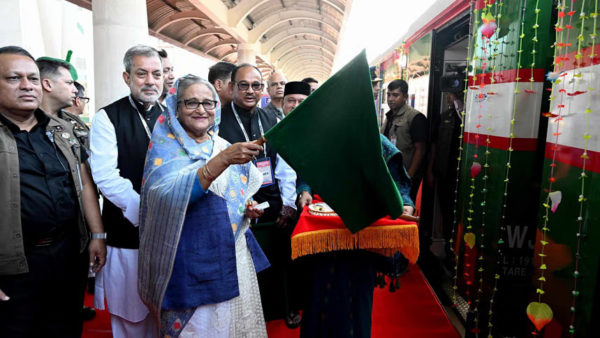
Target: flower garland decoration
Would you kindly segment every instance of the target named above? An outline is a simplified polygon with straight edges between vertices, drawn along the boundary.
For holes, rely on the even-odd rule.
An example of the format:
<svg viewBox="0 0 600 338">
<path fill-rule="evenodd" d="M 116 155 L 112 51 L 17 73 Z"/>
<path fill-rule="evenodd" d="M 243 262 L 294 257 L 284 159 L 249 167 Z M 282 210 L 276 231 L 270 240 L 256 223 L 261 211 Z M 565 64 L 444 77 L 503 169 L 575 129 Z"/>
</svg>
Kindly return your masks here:
<svg viewBox="0 0 600 338">
<path fill-rule="evenodd" d="M 483 278 L 485 270 L 483 252 L 485 249 L 485 237 L 487 213 L 486 215 L 487 205 L 488 181 L 489 155 L 491 154 L 489 147 L 491 143 L 490 136 L 492 129 L 488 125 L 485 143 L 486 143 L 484 155 L 483 175 L 482 179 L 483 185 L 481 192 L 482 193 L 481 212 L 480 245 L 480 253 L 478 259 L 479 266 L 478 271 L 480 275 L 478 293 L 478 297 L 476 301 L 476 306 L 480 304 L 480 298 L 483 292 Z M 497 69 L 496 62 L 498 55 L 504 55 L 504 44 L 502 44 L 502 52 L 498 54 L 498 47 L 501 43 L 498 39 L 492 40 L 488 38 L 489 46 L 494 45 L 490 58 L 492 63 L 491 65 L 490 88 L 496 81 L 495 73 Z M 499 24 L 502 17 L 502 12 L 504 4 L 502 0 L 494 2 L 494 21 L 499 23 L 495 28 L 496 37 L 498 37 L 501 29 Z M 492 322 L 493 312 L 491 305 L 488 311 L 488 322 L 487 324 L 488 336 L 492 335 L 490 331 L 493 326 Z M 476 307 L 476 315 L 475 323 L 479 323 L 479 311 Z M 495 95 L 494 91 L 488 91 L 486 95 Z M 487 117 L 492 121 L 493 117 L 490 111 Z M 488 9 L 488 17 L 491 16 Z M 489 9 L 492 4 L 488 4 Z"/>
<path fill-rule="evenodd" d="M 457 160 L 456 176 L 454 192 L 453 223 L 451 235 L 449 242 L 451 251 L 454 255 L 453 279 L 452 294 L 452 307 L 457 308 L 458 274 L 458 269 L 460 261 L 459 251 L 455 246 L 455 239 L 458 233 L 458 202 L 459 194 L 460 170 L 464 146 L 464 136 L 466 112 L 466 105 L 463 105 L 463 109 L 460 113 L 461 121 L 460 127 L 458 155 Z M 467 96 L 468 90 L 468 86 L 469 80 L 468 76 L 469 72 L 469 64 L 472 60 L 476 60 L 477 57 L 472 55 L 471 42 L 467 46 L 467 65 L 465 71 L 465 77 L 463 94 Z M 478 11 L 474 6 L 473 2 L 470 3 L 470 11 L 473 15 L 475 19 L 474 25 L 478 26 L 478 19 L 477 15 Z M 469 39 L 476 39 L 476 35 L 473 34 L 473 24 L 470 20 L 469 25 Z M 475 72 L 474 77 L 478 76 Z M 474 45 L 477 43 L 474 40 Z"/>
<path fill-rule="evenodd" d="M 484 24 L 482 28 L 482 41 L 486 47 L 482 47 L 483 57 L 483 62 L 481 66 L 481 73 L 490 72 L 490 85 L 485 84 L 483 76 L 480 79 L 480 102 L 482 102 L 484 98 L 496 94 L 490 90 L 495 81 L 495 72 L 497 68 L 496 63 L 499 41 L 491 39 L 494 34 L 499 34 L 501 28 L 496 24 L 502 16 L 501 13 L 503 2 L 499 1 L 494 2 L 494 14 L 492 14 L 492 3 L 485 0 L 484 7 L 482 13 L 482 20 Z M 474 162 L 471 170 L 473 178 L 473 172 L 478 173 L 483 170 L 483 176 L 481 179 L 483 183 L 483 187 L 481 191 L 482 197 L 480 204 L 481 208 L 481 223 L 479 235 L 479 240 L 474 236 L 475 242 L 479 241 L 479 247 L 478 256 L 476 261 L 475 276 L 478 283 L 475 301 L 473 311 L 475 315 L 473 333 L 479 333 L 480 311 L 479 307 L 483 290 L 485 269 L 483 252 L 485 251 L 486 215 L 488 173 L 490 152 L 489 147 L 491 143 L 490 136 L 492 128 L 488 125 L 486 135 L 484 156 L 483 159 L 483 167 L 479 162 Z M 490 110 L 486 116 L 491 122 L 493 117 Z M 480 103 L 480 111 L 483 105 Z M 478 123 L 477 128 L 482 126 Z M 477 117 L 480 119 L 482 114 Z"/>
<path fill-rule="evenodd" d="M 582 170 L 580 174 L 581 184 L 578 199 L 579 207 L 577 221 L 577 239 L 575 259 L 573 275 L 573 284 L 572 297 L 570 309 L 570 315 L 569 334 L 571 337 L 575 336 L 576 301 L 579 295 L 578 285 L 579 271 L 581 244 L 581 240 L 583 236 L 583 221 L 584 203 L 587 201 L 586 197 L 585 183 L 588 176 L 586 173 L 586 166 L 587 162 L 590 158 L 588 152 L 590 138 L 591 140 L 590 127 L 590 116 L 593 112 L 592 108 L 592 97 L 591 92 L 596 89 L 588 87 L 589 92 L 587 106 L 584 112 L 585 120 L 585 129 L 582 137 L 584 141 L 583 155 L 581 155 L 582 161 Z M 577 45 L 576 61 L 577 69 L 581 69 L 582 49 L 582 45 L 585 39 L 584 34 L 585 20 L 588 18 L 585 13 L 585 0 L 583 0 L 579 16 L 581 21 Z M 590 58 L 596 57 L 595 50 L 595 40 L 597 33 L 598 0 L 596 0 L 594 6 L 594 12 L 589 16 L 593 21 L 593 31 L 589 36 L 591 40 L 592 50 L 591 48 Z M 581 78 L 581 73 L 576 71 L 574 75 L 576 78 L 576 88 Z M 576 89 L 570 95 L 577 95 L 585 93 Z"/>
<path fill-rule="evenodd" d="M 540 258 L 538 285 L 536 289 L 537 301 L 529 303 L 526 310 L 528 316 L 534 325 L 536 330 L 531 334 L 536 335 L 553 319 L 553 314 L 552 310 L 548 304 L 542 302 L 542 298 L 544 294 L 545 273 L 547 269 L 545 262 L 546 253 L 546 247 L 549 243 L 547 235 L 550 230 L 549 218 L 550 212 L 555 212 L 562 197 L 561 191 L 553 191 L 553 185 L 555 181 L 554 173 L 556 166 L 557 147 L 560 134 L 560 123 L 556 123 L 556 127 L 552 135 L 554 138 L 554 144 L 551 149 L 552 151 L 552 160 L 550 166 L 550 174 L 548 186 L 548 193 L 543 204 L 544 209 L 544 213 L 540 240 L 541 248 L 538 254 Z M 565 83 L 562 78 L 564 74 L 559 75 L 563 61 L 567 61 L 568 43 L 565 43 L 564 36 L 565 28 L 572 27 L 570 22 L 565 25 L 565 0 L 562 0 L 558 5 L 558 21 L 555 26 L 556 36 L 556 41 L 554 45 L 554 72 L 548 75 L 549 80 L 553 81 L 552 92 L 554 93 L 560 84 L 558 91 L 559 101 L 556 107 L 558 109 L 557 114 L 549 113 L 544 116 L 555 118 L 554 122 L 558 122 L 562 120 L 566 90 Z M 557 98 L 554 95 L 550 97 L 550 108 Z M 560 56 L 561 52 L 564 48 L 564 53 Z M 571 16 L 574 13 L 571 8 Z M 569 35 L 567 31 L 567 42 Z"/>
<path fill-rule="evenodd" d="M 473 226 L 475 186 L 475 179 L 481 171 L 481 165 L 478 161 L 479 155 L 479 139 L 480 137 L 479 128 L 481 128 L 481 119 L 482 115 L 478 113 L 477 120 L 476 131 L 474 136 L 475 142 L 474 147 L 473 162 L 470 171 L 469 199 L 467 212 L 465 233 L 463 236 L 464 243 L 466 247 L 464 253 L 464 264 L 463 275 L 466 286 L 465 292 L 467 297 L 467 304 L 471 310 L 473 306 L 471 290 L 473 284 L 475 271 L 471 268 L 471 264 L 469 259 L 471 250 L 475 247 L 476 241 L 476 236 L 473 232 Z M 474 54 L 472 67 L 473 73 L 473 84 L 477 84 L 477 79 L 479 76 L 479 86 L 469 87 L 472 89 L 479 90 L 485 86 L 485 76 L 482 71 L 481 75 L 476 74 L 478 69 L 485 69 L 486 62 L 485 47 L 483 48 L 484 54 L 480 57 Z M 479 11 L 476 7 L 474 10 L 474 26 L 479 28 Z M 473 49 L 476 50 L 480 46 L 478 40 L 478 34 L 473 35 L 474 42 Z M 484 10 L 481 18 L 485 18 L 484 14 L 487 9 L 487 0 L 485 0 Z M 479 93 L 478 96 L 481 100 L 483 93 Z M 482 41 L 484 41 L 484 36 L 482 32 Z M 471 275 L 471 270 L 473 270 L 473 275 Z M 483 25 L 487 25 L 486 21 Z M 479 60 L 479 65 L 476 64 Z"/>
<path fill-rule="evenodd" d="M 520 92 L 520 76 L 522 65 L 523 41 L 525 37 L 525 16 L 527 8 L 527 0 L 523 0 L 522 3 L 520 23 L 519 48 L 518 51 L 514 95 L 510 124 L 509 143 L 507 161 L 505 165 L 505 173 L 503 195 L 503 201 L 501 210 L 500 229 L 498 233 L 496 261 L 493 285 L 491 293 L 489 306 L 488 337 L 493 337 L 493 321 L 492 317 L 494 312 L 494 304 L 499 287 L 499 283 L 501 278 L 501 263 L 504 256 L 504 238 L 506 238 L 506 217 L 508 194 L 508 190 L 511 174 L 511 162 L 513 149 L 514 131 L 517 111 L 516 106 L 516 97 Z M 536 11 L 539 5 L 536 2 Z"/>
</svg>

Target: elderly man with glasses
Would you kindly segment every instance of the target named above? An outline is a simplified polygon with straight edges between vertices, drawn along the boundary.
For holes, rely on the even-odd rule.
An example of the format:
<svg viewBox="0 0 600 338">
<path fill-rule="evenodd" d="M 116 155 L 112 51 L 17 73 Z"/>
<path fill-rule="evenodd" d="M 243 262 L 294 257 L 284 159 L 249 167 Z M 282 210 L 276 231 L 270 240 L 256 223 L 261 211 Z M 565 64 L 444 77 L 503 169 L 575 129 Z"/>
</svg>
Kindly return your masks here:
<svg viewBox="0 0 600 338">
<path fill-rule="evenodd" d="M 261 188 L 254 198 L 259 203 L 268 202 L 269 206 L 264 214 L 252 228 L 254 233 L 271 264 L 270 268 L 258 274 L 259 283 L 265 319 L 269 320 L 283 318 L 289 310 L 286 292 L 287 288 L 286 276 L 290 261 L 290 237 L 295 221 L 296 214 L 295 199 L 296 195 L 295 188 L 296 174 L 279 156 L 275 150 L 267 143 L 255 161 L 255 165 L 263 173 L 263 183 Z M 255 66 L 248 64 L 243 64 L 236 67 L 232 72 L 230 86 L 233 96 L 233 101 L 222 107 L 219 136 L 232 143 L 256 140 L 277 123 L 275 116 L 256 106 L 260 100 L 264 86 L 261 73 Z"/>
</svg>

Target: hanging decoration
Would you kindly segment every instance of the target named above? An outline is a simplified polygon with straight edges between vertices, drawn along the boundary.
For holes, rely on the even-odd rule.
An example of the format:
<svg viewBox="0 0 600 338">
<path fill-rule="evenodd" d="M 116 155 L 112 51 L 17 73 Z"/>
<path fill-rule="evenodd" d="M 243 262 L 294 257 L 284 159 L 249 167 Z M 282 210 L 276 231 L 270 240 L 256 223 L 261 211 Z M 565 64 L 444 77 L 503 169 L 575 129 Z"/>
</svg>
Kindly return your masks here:
<svg viewBox="0 0 600 338">
<path fill-rule="evenodd" d="M 531 302 L 527 307 L 526 311 L 529 319 L 533 322 L 535 327 L 539 331 L 553 319 L 553 313 L 551 309 L 547 304 L 543 303 L 535 302 Z"/>
<path fill-rule="evenodd" d="M 522 62 L 523 44 L 525 36 L 525 16 L 527 8 L 527 0 L 523 0 L 522 3 L 520 23 L 519 46 L 517 58 L 517 62 L 513 103 L 510 125 L 509 142 L 507 160 L 505 167 L 504 189 L 503 190 L 500 225 L 498 233 L 497 248 L 493 286 L 491 290 L 489 305 L 488 336 L 490 338 L 494 337 L 493 322 L 494 304 L 499 288 L 499 284 L 501 277 L 501 265 L 504 255 L 506 232 L 506 219 L 508 195 L 508 191 L 511 174 L 511 162 L 513 150 L 514 132 L 517 110 L 517 97 L 520 93 L 520 87 Z M 537 26 L 537 16 L 539 12 L 539 0 L 538 0 L 535 7 L 536 19 Z M 535 53 L 532 53 L 532 60 L 535 60 Z M 537 32 L 535 38 L 537 41 Z"/>
<path fill-rule="evenodd" d="M 596 89 L 588 87 L 587 90 L 577 90 L 580 84 L 581 77 L 582 57 L 582 48 L 585 38 L 585 22 L 588 17 L 593 20 L 593 28 L 592 32 L 589 36 L 592 48 L 589 56 L 591 60 L 596 57 L 595 51 L 596 47 L 597 27 L 598 5 L 598 0 L 595 0 L 594 7 L 594 12 L 587 17 L 585 7 L 586 0 L 581 2 L 581 8 L 579 14 L 580 24 L 579 34 L 577 38 L 577 51 L 575 55 L 576 61 L 576 68 L 574 72 L 575 86 L 573 93 L 566 93 L 570 96 L 583 94 L 589 91 L 586 109 L 584 111 L 585 125 L 585 129 L 582 136 L 584 143 L 582 158 L 582 170 L 580 174 L 580 193 L 578 197 L 578 204 L 579 204 L 577 221 L 577 240 L 573 275 L 573 289 L 571 293 L 572 298 L 570 309 L 570 318 L 569 333 L 571 337 L 576 336 L 575 325 L 577 299 L 579 295 L 578 282 L 580 275 L 579 269 L 581 254 L 583 224 L 584 206 L 587 200 L 586 195 L 586 180 L 588 176 L 586 172 L 588 162 L 590 158 L 588 151 L 591 137 L 590 130 L 590 116 L 593 112 L 592 107 L 592 97 L 591 93 Z M 594 76 L 590 74 L 590 77 Z"/>
<path fill-rule="evenodd" d="M 555 212 L 560 204 L 563 194 L 559 191 L 553 191 L 553 185 L 556 180 L 554 176 L 556 165 L 557 146 L 560 134 L 560 123 L 555 123 L 556 127 L 553 133 L 554 141 L 552 161 L 550 165 L 550 173 L 548 182 L 548 193 L 543 204 L 544 209 L 543 224 L 541 229 L 540 250 L 538 254 L 540 259 L 538 283 L 536 290 L 537 296 L 537 302 L 531 302 L 527 308 L 527 314 L 537 330 L 531 334 L 536 335 L 553 319 L 553 313 L 549 305 L 541 301 L 544 294 L 544 284 L 546 281 L 546 277 L 545 273 L 548 268 L 545 263 L 546 253 L 546 248 L 549 243 L 548 239 L 550 211 Z M 557 98 L 553 93 L 558 93 L 559 97 L 559 102 L 556 106 L 557 112 L 545 116 L 555 119 L 555 122 L 562 120 L 566 90 L 565 87 L 564 74 L 560 73 L 560 69 L 563 61 L 570 60 L 567 56 L 568 46 L 564 39 L 564 27 L 572 27 L 570 21 L 567 25 L 564 21 L 565 0 L 562 0 L 558 5 L 558 21 L 555 26 L 556 36 L 556 41 L 554 45 L 554 72 L 551 72 L 552 76 L 548 76 L 552 83 L 552 91 L 553 95 L 550 97 L 550 107 L 553 107 L 554 102 Z M 567 33 L 566 41 L 570 40 Z"/>
<path fill-rule="evenodd" d="M 489 1 L 485 0 L 481 15 L 483 23 L 481 40 L 482 44 L 481 50 L 482 56 L 480 69 L 481 73 L 479 86 L 479 111 L 477 129 L 482 127 L 483 107 L 487 108 L 487 123 L 483 122 L 483 124 L 487 124 L 485 145 L 485 149 L 483 157 L 483 166 L 478 162 L 473 162 L 471 169 L 471 175 L 473 179 L 481 173 L 482 169 L 484 174 L 481 180 L 483 187 L 480 192 L 481 196 L 480 206 L 481 210 L 481 221 L 478 240 L 473 234 L 473 245 L 478 242 L 477 254 L 475 270 L 475 280 L 477 280 L 477 284 L 475 301 L 472 305 L 472 310 L 474 314 L 474 327 L 471 331 L 477 334 L 481 332 L 480 323 L 480 305 L 484 287 L 485 266 L 484 261 L 486 225 L 487 218 L 486 213 L 489 158 L 490 153 L 489 148 L 491 142 L 490 138 L 490 134 L 492 130 L 491 125 L 493 121 L 492 110 L 489 106 L 489 102 L 484 106 L 484 98 L 488 99 L 493 95 L 492 86 L 495 82 L 496 60 L 499 42 L 497 36 L 500 31 L 499 27 L 495 24 L 502 17 L 501 10 L 503 5 L 502 1 Z M 490 74 L 490 84 L 485 83 L 486 77 L 482 74 Z M 494 14 L 492 14 L 492 2 L 494 2 Z M 479 132 L 474 137 L 481 136 Z M 496 39 L 491 38 L 496 34 Z M 475 146 L 477 149 L 479 141 Z"/>
<path fill-rule="evenodd" d="M 476 178 L 481 171 L 482 167 L 479 161 L 479 145 L 482 134 L 480 130 L 482 126 L 482 116 L 481 111 L 486 95 L 484 91 L 485 83 L 485 74 L 488 63 L 486 38 L 482 32 L 480 43 L 477 35 L 474 38 L 474 50 L 481 46 L 482 55 L 473 57 L 472 71 L 473 71 L 473 89 L 478 91 L 479 112 L 477 115 L 477 123 L 475 127 L 474 140 L 474 147 L 473 162 L 470 171 L 471 178 L 469 187 L 468 206 L 464 239 L 465 244 L 463 277 L 466 285 L 465 293 L 467 298 L 467 303 L 470 311 L 474 312 L 474 327 L 471 331 L 479 333 L 478 323 L 479 319 L 478 306 L 480 298 L 481 282 L 481 277 L 477 278 L 481 268 L 478 263 L 479 262 L 470 256 L 477 253 L 476 245 L 478 241 L 476 234 L 473 231 L 473 222 L 475 209 Z M 481 12 L 481 16 L 484 22 L 482 29 L 494 20 L 490 13 L 488 17 L 490 4 L 485 0 Z M 478 15 L 479 9 L 474 9 L 475 27 L 479 27 Z M 475 301 L 472 298 L 472 287 L 477 286 Z"/>
<path fill-rule="evenodd" d="M 482 169 L 481 163 L 474 161 L 472 165 L 470 170 L 471 174 L 471 178 L 473 178 L 473 179 L 477 176 L 478 176 Z"/>
<path fill-rule="evenodd" d="M 481 31 L 482 35 L 486 37 L 488 39 L 490 39 L 496 31 L 497 27 L 495 18 L 494 18 L 490 12 L 491 11 L 485 11 L 485 14 L 482 13 L 482 20 L 484 24 Z"/>
<path fill-rule="evenodd" d="M 551 208 L 550 208 L 553 213 L 555 213 L 562 200 L 562 192 L 560 191 L 553 191 L 548 194 L 551 202 Z"/>
<path fill-rule="evenodd" d="M 466 105 L 463 105 L 463 109 L 460 113 L 461 122 L 460 127 L 458 155 L 457 160 L 456 177 L 454 190 L 453 211 L 453 220 L 451 236 L 449 242 L 450 249 L 454 256 L 452 295 L 452 307 L 456 309 L 458 302 L 458 269 L 460 261 L 460 251 L 456 244 L 461 242 L 457 238 L 459 224 L 458 223 L 458 202 L 459 194 L 460 172 L 461 165 L 464 148 L 464 137 L 466 113 Z M 468 92 L 469 76 L 471 64 L 470 64 L 475 57 L 472 55 L 471 42 L 467 43 L 467 65 L 465 71 L 465 77 L 463 94 L 466 96 Z M 473 44 L 475 44 L 476 34 L 473 34 L 473 26 L 477 27 L 478 23 L 478 11 L 475 7 L 473 2 L 471 2 L 469 12 L 474 14 L 473 15 L 475 23 L 469 20 L 469 40 L 473 39 Z"/>
</svg>

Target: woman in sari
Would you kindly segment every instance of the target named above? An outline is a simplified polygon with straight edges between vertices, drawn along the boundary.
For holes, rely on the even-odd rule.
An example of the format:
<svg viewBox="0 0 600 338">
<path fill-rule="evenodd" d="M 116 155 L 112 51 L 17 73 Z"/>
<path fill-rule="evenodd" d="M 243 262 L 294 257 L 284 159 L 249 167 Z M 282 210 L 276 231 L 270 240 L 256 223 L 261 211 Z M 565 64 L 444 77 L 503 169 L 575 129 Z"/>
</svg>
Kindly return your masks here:
<svg viewBox="0 0 600 338">
<path fill-rule="evenodd" d="M 217 93 L 207 81 L 195 76 L 189 75 L 178 80 L 173 91 L 166 99 L 168 109 L 159 117 L 153 132 L 147 155 L 141 194 L 139 273 L 138 288 L 142 299 L 146 303 L 160 328 L 160 336 L 168 337 L 267 337 L 256 273 L 268 267 L 268 262 L 249 229 L 250 219 L 261 216 L 262 211 L 254 208 L 250 198 L 262 185 L 262 175 L 250 162 L 263 147 L 251 142 L 231 144 L 217 136 L 220 113 Z"/>
</svg>

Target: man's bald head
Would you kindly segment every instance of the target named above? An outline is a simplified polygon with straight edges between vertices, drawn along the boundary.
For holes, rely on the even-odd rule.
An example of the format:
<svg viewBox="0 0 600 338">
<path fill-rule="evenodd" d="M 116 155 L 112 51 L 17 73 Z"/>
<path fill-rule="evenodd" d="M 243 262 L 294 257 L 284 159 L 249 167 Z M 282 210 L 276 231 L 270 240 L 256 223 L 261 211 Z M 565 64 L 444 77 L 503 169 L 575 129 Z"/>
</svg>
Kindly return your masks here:
<svg viewBox="0 0 600 338">
<path fill-rule="evenodd" d="M 282 100 L 284 95 L 284 90 L 287 80 L 285 76 L 282 72 L 278 71 L 274 71 L 269 77 L 267 84 L 268 88 L 267 90 L 272 100 Z"/>
</svg>

